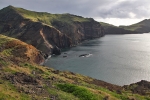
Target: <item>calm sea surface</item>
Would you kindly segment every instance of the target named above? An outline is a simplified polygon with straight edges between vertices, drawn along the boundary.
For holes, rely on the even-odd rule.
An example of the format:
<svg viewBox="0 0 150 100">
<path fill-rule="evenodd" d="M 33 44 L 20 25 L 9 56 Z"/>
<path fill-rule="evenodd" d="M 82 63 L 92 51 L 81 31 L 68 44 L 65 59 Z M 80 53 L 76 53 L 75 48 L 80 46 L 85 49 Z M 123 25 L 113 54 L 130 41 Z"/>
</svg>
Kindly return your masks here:
<svg viewBox="0 0 150 100">
<path fill-rule="evenodd" d="M 146 34 L 140 34 L 120 35 L 106 35 L 106 36 L 99 39 L 92 40 L 88 41 L 86 41 L 78 46 L 67 50 L 62 53 L 61 55 L 57 56 L 53 56 L 44 64 L 47 66 L 60 70 L 66 70 L 85 75 L 98 79 L 114 84 L 120 85 L 124 85 L 136 82 L 142 80 L 146 80 L 150 81 L 150 34 L 148 33 Z M 82 54 L 93 54 L 88 57 L 80 57 L 78 56 Z M 67 56 L 68 57 L 63 57 L 63 56 Z"/>
</svg>

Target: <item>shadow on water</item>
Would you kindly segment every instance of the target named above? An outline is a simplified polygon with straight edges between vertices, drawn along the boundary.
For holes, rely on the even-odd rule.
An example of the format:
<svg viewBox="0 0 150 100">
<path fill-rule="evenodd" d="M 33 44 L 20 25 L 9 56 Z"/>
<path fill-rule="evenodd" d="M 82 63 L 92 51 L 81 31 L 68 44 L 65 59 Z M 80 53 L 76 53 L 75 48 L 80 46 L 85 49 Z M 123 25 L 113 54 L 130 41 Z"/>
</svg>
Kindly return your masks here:
<svg viewBox="0 0 150 100">
<path fill-rule="evenodd" d="M 79 45 L 68 48 L 65 48 L 61 50 L 62 52 L 63 53 L 64 53 L 70 50 L 76 49 L 76 47 L 83 47 L 81 46 L 89 47 L 96 46 L 100 46 L 100 43 L 101 45 L 103 41 L 99 39 L 95 39 L 93 40 L 88 40 L 84 41 L 81 43 Z"/>
</svg>

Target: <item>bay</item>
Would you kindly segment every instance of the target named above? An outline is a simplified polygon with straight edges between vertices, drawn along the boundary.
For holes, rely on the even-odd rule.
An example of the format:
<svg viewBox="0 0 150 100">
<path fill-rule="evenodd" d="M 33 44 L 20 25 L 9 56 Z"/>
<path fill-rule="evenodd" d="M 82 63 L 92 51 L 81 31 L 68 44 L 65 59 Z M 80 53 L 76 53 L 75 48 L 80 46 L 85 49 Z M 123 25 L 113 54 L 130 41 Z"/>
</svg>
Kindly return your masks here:
<svg viewBox="0 0 150 100">
<path fill-rule="evenodd" d="M 75 47 L 68 49 L 58 56 L 52 56 L 45 64 L 45 65 L 53 68 L 58 70 L 67 71 L 65 70 L 85 75 L 114 84 L 122 86 L 123 85 L 125 85 L 137 82 L 141 80 L 146 80 L 150 81 L 150 36 L 149 32 L 144 34 L 137 34 L 117 35 L 105 35 L 105 36 L 101 38 L 83 42 L 83 43 Z M 89 56 L 85 57 L 78 57 L 83 54 L 90 54 Z"/>
</svg>

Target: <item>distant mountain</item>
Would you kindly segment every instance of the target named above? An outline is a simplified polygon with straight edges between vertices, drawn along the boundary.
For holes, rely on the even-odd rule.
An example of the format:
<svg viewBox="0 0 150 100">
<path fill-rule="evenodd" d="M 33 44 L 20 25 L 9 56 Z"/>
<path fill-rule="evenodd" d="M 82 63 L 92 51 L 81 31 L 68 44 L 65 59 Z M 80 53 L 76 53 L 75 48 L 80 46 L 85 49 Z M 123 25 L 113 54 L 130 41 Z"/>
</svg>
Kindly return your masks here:
<svg viewBox="0 0 150 100">
<path fill-rule="evenodd" d="M 99 23 L 104 27 L 105 33 L 106 34 L 133 34 L 138 32 L 136 32 L 131 30 L 127 30 L 120 27 L 115 26 L 107 23 L 101 22 Z"/>
<path fill-rule="evenodd" d="M 128 26 L 118 26 L 121 28 L 132 31 L 136 31 L 138 33 L 146 33 L 150 32 L 150 19 L 146 19 L 138 23 Z"/>
<path fill-rule="evenodd" d="M 51 54 L 60 54 L 60 52 L 61 48 L 65 48 L 69 47 L 74 46 L 85 40 L 89 39 L 98 38 L 104 35 L 104 31 L 102 26 L 92 18 L 82 18 L 84 17 L 68 14 L 52 14 L 44 12 L 38 12 L 26 10 L 22 8 L 18 8 L 11 6 L 6 7 L 0 10 L 0 34 L 2 34 L 19 39 L 27 43 L 32 45 L 43 52 L 44 53 L 48 55 Z"/>
</svg>

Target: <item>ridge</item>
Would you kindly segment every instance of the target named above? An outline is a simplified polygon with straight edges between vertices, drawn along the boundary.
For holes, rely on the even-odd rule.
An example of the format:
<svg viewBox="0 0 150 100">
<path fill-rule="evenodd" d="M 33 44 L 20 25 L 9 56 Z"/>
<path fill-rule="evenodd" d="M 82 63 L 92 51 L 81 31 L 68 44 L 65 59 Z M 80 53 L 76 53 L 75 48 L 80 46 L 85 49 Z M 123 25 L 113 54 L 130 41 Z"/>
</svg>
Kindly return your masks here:
<svg viewBox="0 0 150 100">
<path fill-rule="evenodd" d="M 104 32 L 103 28 L 100 23 L 91 18 L 83 18 L 85 17 L 69 14 L 52 14 L 44 12 L 40 12 L 30 11 L 22 8 L 12 7 L 14 6 L 9 6 L 0 10 L 0 19 L 1 23 L 0 28 L 0 34 L 7 35 L 7 36 L 16 38 L 33 46 L 40 50 L 47 55 L 54 54 L 60 54 L 62 49 L 70 47 L 75 46 L 82 42 L 82 41 L 101 37 L 104 36 Z M 42 35 L 41 32 L 41 28 L 42 30 Z"/>
</svg>

